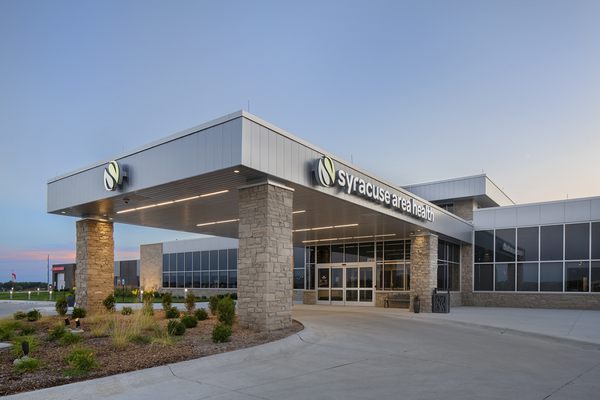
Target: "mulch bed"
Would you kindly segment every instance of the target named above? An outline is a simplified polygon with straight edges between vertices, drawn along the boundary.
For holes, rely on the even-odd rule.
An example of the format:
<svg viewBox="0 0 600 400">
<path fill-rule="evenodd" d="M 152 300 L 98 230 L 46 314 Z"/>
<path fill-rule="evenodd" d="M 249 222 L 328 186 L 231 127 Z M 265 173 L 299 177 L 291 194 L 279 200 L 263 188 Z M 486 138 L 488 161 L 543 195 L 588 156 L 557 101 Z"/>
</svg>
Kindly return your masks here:
<svg viewBox="0 0 600 400">
<path fill-rule="evenodd" d="M 188 328 L 183 336 L 176 336 L 174 345 L 129 343 L 123 348 L 114 348 L 111 337 L 93 337 L 91 331 L 92 327 L 82 318 L 82 325 L 85 329 L 83 341 L 78 344 L 67 346 L 61 346 L 56 342 L 48 341 L 48 329 L 63 320 L 58 317 L 46 317 L 37 322 L 29 323 L 35 325 L 39 346 L 29 355 L 40 360 L 43 364 L 36 371 L 20 374 L 13 372 L 14 357 L 9 349 L 0 350 L 0 395 L 6 395 L 60 385 L 187 360 L 249 347 L 284 338 L 304 329 L 300 322 L 294 321 L 291 328 L 269 333 L 260 333 L 242 328 L 236 323 L 233 327 L 233 333 L 229 341 L 224 343 L 213 343 L 211 337 L 213 327 L 218 321 L 212 316 L 207 320 L 198 322 L 198 327 Z M 99 367 L 85 376 L 67 377 L 63 372 L 69 367 L 64 357 L 76 346 L 84 346 L 94 351 Z M 162 311 L 157 311 L 155 317 L 156 323 L 165 326 L 167 322 Z"/>
</svg>

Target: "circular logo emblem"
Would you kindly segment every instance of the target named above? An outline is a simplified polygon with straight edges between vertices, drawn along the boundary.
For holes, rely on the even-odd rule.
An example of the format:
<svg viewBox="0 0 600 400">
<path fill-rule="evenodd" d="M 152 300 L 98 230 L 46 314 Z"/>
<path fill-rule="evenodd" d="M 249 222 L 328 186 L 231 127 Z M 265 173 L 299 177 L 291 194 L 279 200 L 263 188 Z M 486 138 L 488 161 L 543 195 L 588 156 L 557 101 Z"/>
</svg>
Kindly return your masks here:
<svg viewBox="0 0 600 400">
<path fill-rule="evenodd" d="M 117 189 L 118 185 L 120 185 L 122 181 L 121 171 L 119 166 L 116 161 L 111 161 L 107 166 L 104 171 L 104 186 L 107 191 L 113 191 Z"/>
<path fill-rule="evenodd" d="M 322 158 L 318 160 L 315 170 L 315 175 L 317 180 L 322 186 L 329 187 L 333 186 L 335 182 L 335 177 L 336 173 L 334 164 L 332 159 L 324 155 Z"/>
</svg>

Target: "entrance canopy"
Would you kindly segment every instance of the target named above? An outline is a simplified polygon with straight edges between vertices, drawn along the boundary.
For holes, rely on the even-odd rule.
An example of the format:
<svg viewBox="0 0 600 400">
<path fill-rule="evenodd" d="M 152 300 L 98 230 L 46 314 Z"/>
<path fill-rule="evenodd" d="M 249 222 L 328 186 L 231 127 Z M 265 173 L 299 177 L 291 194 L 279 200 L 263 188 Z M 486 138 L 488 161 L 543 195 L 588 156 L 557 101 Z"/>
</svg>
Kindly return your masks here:
<svg viewBox="0 0 600 400">
<path fill-rule="evenodd" d="M 86 218 L 104 219 L 115 222 L 236 238 L 238 237 L 239 199 L 238 189 L 267 181 L 293 189 L 293 240 L 295 244 L 324 242 L 338 240 L 362 240 L 370 237 L 399 238 L 427 231 L 460 242 L 471 243 L 472 224 L 397 186 L 389 184 L 290 134 L 246 112 L 240 111 L 163 139 L 115 158 L 113 162 L 106 161 L 51 179 L 48 183 L 47 209 L 49 213 Z"/>
</svg>

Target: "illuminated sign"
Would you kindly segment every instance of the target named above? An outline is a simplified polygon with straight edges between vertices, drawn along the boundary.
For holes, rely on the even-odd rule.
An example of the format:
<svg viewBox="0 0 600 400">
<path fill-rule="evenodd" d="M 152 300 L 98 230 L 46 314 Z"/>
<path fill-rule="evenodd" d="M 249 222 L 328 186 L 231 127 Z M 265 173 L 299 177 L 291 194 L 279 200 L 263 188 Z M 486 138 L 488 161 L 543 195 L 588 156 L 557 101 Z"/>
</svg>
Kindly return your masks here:
<svg viewBox="0 0 600 400">
<path fill-rule="evenodd" d="M 342 169 L 336 170 L 333 160 L 326 156 L 315 161 L 313 172 L 315 179 L 321 186 L 328 187 L 336 186 L 347 194 L 351 194 L 362 197 L 385 206 L 399 212 L 428 221 L 433 222 L 435 217 L 433 209 L 430 205 L 422 204 L 411 197 L 404 197 L 374 183 L 365 180 Z"/>
<path fill-rule="evenodd" d="M 103 179 L 104 177 L 104 186 L 107 191 L 114 191 L 118 188 L 122 186 L 123 180 L 126 176 L 120 165 L 115 160 L 110 161 L 104 170 Z"/>
</svg>

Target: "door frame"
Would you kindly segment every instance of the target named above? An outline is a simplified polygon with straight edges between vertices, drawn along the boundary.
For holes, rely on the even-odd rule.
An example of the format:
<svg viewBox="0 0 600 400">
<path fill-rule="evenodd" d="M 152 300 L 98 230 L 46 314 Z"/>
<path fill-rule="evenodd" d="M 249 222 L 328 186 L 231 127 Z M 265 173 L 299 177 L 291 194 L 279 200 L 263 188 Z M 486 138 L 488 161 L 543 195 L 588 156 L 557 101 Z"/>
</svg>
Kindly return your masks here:
<svg viewBox="0 0 600 400">
<path fill-rule="evenodd" d="M 317 297 L 316 304 L 321 305 L 336 305 L 359 306 L 375 306 L 375 302 L 376 270 L 376 262 L 357 262 L 355 263 L 329 263 L 317 264 L 315 265 L 317 281 L 316 293 Z M 350 288 L 350 290 L 358 290 L 359 301 L 346 302 L 346 286 L 347 268 L 357 268 L 359 272 L 359 286 L 356 288 Z M 360 268 L 370 268 L 371 270 L 372 283 L 371 287 L 360 287 Z M 342 269 L 342 288 L 332 287 L 332 268 Z M 319 287 L 319 269 L 327 269 L 329 272 L 328 287 Z M 343 301 L 331 301 L 331 290 L 343 290 Z M 360 290 L 370 290 L 372 294 L 370 302 L 364 301 L 360 301 Z M 329 294 L 328 300 L 319 300 L 319 290 L 323 291 L 327 290 Z"/>
</svg>

